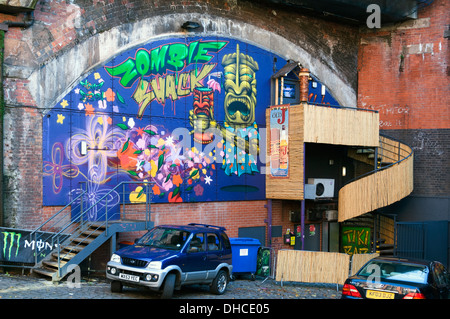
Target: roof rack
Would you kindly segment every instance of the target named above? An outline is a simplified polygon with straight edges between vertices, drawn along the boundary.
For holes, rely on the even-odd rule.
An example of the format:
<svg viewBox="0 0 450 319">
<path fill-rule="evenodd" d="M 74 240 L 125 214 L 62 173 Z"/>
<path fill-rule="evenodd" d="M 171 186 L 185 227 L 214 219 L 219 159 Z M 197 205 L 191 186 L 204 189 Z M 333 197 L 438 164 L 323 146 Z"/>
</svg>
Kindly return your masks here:
<svg viewBox="0 0 450 319">
<path fill-rule="evenodd" d="M 206 224 L 194 223 L 190 223 L 187 225 L 194 226 L 203 226 L 209 228 L 216 228 L 220 230 L 224 231 L 227 229 L 224 227 L 218 226 Z"/>
</svg>

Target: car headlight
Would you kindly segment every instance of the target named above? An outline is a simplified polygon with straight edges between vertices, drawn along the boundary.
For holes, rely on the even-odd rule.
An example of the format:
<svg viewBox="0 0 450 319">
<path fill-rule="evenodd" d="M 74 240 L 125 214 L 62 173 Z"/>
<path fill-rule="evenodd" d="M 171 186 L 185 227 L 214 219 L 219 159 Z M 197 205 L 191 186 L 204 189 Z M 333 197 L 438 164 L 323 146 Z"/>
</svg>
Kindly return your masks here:
<svg viewBox="0 0 450 319">
<path fill-rule="evenodd" d="M 157 269 L 161 269 L 162 265 L 162 262 L 160 261 L 153 261 L 149 263 L 147 267 L 148 268 Z"/>
<path fill-rule="evenodd" d="M 112 254 L 110 261 L 115 262 L 121 263 L 120 262 L 121 260 L 119 255 L 115 254 Z"/>
</svg>

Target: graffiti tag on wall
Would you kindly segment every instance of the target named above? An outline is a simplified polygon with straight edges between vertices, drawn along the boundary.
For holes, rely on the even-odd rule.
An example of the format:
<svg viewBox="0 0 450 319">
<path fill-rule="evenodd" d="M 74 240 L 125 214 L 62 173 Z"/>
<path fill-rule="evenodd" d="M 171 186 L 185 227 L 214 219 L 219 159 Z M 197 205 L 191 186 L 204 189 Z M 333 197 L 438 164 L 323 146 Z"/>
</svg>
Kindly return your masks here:
<svg viewBox="0 0 450 319">
<path fill-rule="evenodd" d="M 342 228 L 342 235 L 341 239 L 343 252 L 344 252 L 350 255 L 357 254 L 362 254 L 370 252 L 371 238 L 371 232 L 370 228 L 362 227 L 352 227 L 346 226 Z"/>
</svg>

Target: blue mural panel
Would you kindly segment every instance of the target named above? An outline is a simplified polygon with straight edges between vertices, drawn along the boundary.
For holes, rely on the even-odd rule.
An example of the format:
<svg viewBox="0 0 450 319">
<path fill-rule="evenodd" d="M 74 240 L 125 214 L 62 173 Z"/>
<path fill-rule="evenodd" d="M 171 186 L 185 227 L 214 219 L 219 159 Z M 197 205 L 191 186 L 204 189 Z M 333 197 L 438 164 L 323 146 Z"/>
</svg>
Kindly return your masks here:
<svg viewBox="0 0 450 319">
<path fill-rule="evenodd" d="M 81 80 L 44 118 L 43 184 L 44 205 L 65 205 L 85 188 L 91 200 L 100 198 L 122 181 L 154 181 L 152 202 L 191 202 L 265 199 L 265 177 L 258 147 L 263 151 L 266 108 L 270 105 L 270 86 L 272 74 L 287 62 L 270 52 L 234 39 L 210 37 L 192 37 L 158 40 L 119 54 Z M 110 198 L 114 202 L 136 200 L 136 198 Z M 88 219 L 98 219 L 93 209 Z M 85 144 L 87 152 L 81 152 Z"/>
</svg>

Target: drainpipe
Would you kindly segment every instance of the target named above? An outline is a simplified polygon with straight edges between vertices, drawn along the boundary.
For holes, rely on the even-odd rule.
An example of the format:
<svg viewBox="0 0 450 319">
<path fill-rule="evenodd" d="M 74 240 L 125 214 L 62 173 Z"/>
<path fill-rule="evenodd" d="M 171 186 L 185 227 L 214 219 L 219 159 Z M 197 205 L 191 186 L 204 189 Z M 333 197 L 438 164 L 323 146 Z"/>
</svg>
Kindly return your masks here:
<svg viewBox="0 0 450 319">
<path fill-rule="evenodd" d="M 272 233 L 272 199 L 268 199 L 267 201 L 267 205 L 264 206 L 268 209 L 268 219 L 265 221 L 268 225 L 268 232 L 267 230 L 268 237 L 267 244 L 268 242 L 268 247 L 271 247 L 272 241 L 271 243 Z"/>
<path fill-rule="evenodd" d="M 3 83 L 4 77 L 4 44 L 5 34 L 8 30 L 9 27 L 13 27 L 28 28 L 32 26 L 34 22 L 34 16 L 33 12 L 29 12 L 25 13 L 26 18 L 22 21 L 3 21 L 0 25 L 0 82 L 2 86 L 0 90 L 0 154 L 2 155 L 0 159 L 0 226 L 4 225 L 4 181 L 4 150 L 3 146 L 4 142 L 4 118 L 5 112 L 4 89 Z"/>
<path fill-rule="evenodd" d="M 0 25 L 0 82 L 2 85 L 2 89 L 0 89 L 0 154 L 2 155 L 0 158 L 0 226 L 4 226 L 4 198 L 3 200 L 4 195 L 3 186 L 4 181 L 3 174 L 4 176 L 3 163 L 3 145 L 4 117 L 5 109 L 4 100 L 3 77 L 3 71 L 4 63 L 3 65 L 4 57 L 4 41 L 5 33 L 7 30 L 7 26 L 3 25 Z"/>
<path fill-rule="evenodd" d="M 302 68 L 300 71 L 299 75 L 300 81 L 300 103 L 308 103 L 309 86 L 310 77 L 309 70 L 306 68 Z"/>
<path fill-rule="evenodd" d="M 310 75 L 308 68 L 302 68 L 299 73 L 300 85 L 300 104 L 308 104 L 309 87 Z M 301 250 L 304 250 L 305 226 L 305 197 L 301 202 Z M 303 143 L 303 190 L 305 190 L 305 184 L 306 170 L 305 166 L 306 160 L 306 145 L 307 144 Z"/>
<path fill-rule="evenodd" d="M 25 19 L 21 21 L 3 21 L 2 24 L 4 24 L 8 27 L 14 27 L 27 28 L 31 27 L 34 23 L 34 15 L 33 11 L 29 12 L 26 12 L 25 15 Z"/>
</svg>

